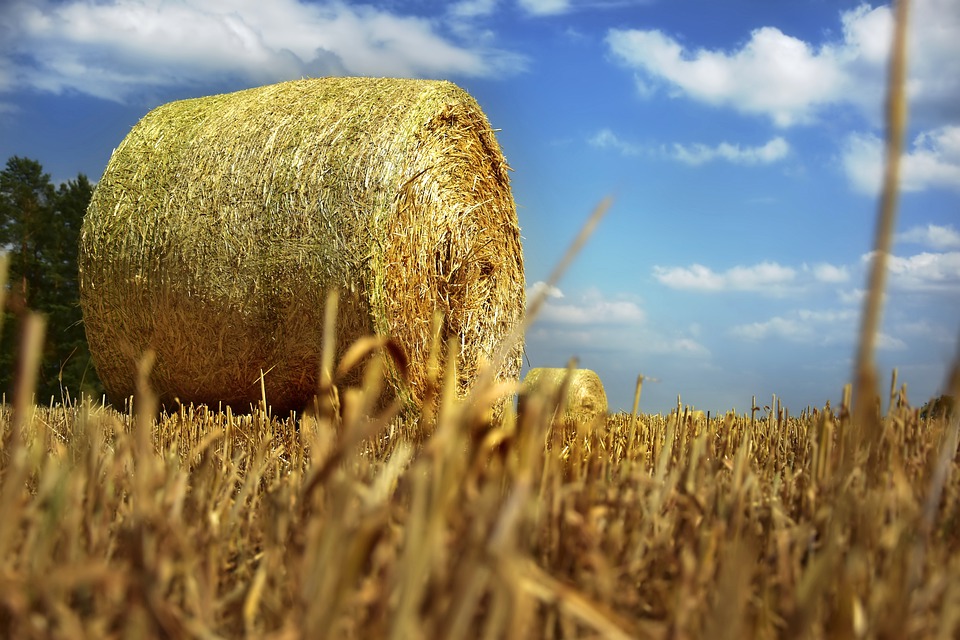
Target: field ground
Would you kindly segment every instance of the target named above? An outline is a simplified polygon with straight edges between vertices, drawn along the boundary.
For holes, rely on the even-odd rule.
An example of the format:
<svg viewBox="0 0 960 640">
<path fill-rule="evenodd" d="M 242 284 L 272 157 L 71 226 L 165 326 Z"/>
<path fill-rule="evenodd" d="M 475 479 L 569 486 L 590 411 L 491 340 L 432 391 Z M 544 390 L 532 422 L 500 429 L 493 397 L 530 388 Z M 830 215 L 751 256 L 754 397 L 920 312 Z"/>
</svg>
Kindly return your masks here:
<svg viewBox="0 0 960 640">
<path fill-rule="evenodd" d="M 368 416 L 374 393 L 345 389 L 341 411 L 322 401 L 309 419 L 281 421 L 258 412 L 240 416 L 190 408 L 154 419 L 149 393 L 127 414 L 85 403 L 19 411 L 5 404 L 0 415 L 0 636 L 13 638 L 150 637 L 389 638 L 822 638 L 953 638 L 960 634 L 960 472 L 957 453 L 958 418 L 923 416 L 893 394 L 891 410 L 857 424 L 846 406 L 792 415 L 779 406 L 707 420 L 619 414 L 592 425 L 552 421 L 559 397 L 531 397 L 519 419 L 509 407 L 499 421 L 488 420 L 495 387 L 470 402 L 459 401 L 437 382 L 434 401 L 416 417 Z"/>
</svg>

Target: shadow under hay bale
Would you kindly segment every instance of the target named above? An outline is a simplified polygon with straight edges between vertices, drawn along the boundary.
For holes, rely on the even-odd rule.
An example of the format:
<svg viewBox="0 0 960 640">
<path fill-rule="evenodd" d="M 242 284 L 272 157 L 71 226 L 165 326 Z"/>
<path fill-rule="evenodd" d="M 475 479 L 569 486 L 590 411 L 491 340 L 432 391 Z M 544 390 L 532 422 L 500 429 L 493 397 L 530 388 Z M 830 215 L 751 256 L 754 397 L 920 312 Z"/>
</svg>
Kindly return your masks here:
<svg viewBox="0 0 960 640">
<path fill-rule="evenodd" d="M 441 345 L 455 335 L 460 346 L 459 376 L 463 389 L 522 316 L 525 300 L 520 234 L 505 161 L 487 119 L 470 95 L 449 82 L 359 78 L 325 78 L 297 81 L 163 105 L 147 114 L 115 150 L 94 194 L 82 228 L 79 253 L 81 301 L 91 354 L 109 397 L 116 404 L 133 393 L 137 360 L 150 347 L 157 353 L 151 381 L 162 401 L 230 406 L 242 411 L 259 402 L 261 370 L 268 402 L 278 412 L 307 406 L 317 387 L 324 303 L 329 289 L 339 291 L 338 340 L 341 350 L 360 335 L 392 335 L 408 354 L 409 384 L 394 366 L 388 372 L 394 389 L 408 405 L 422 398 L 433 314 L 443 313 Z M 523 345 L 517 343 L 496 373 L 499 379 L 518 378 Z"/>
<path fill-rule="evenodd" d="M 556 419 L 562 422 L 572 424 L 587 424 L 605 415 L 608 409 L 608 401 L 600 378 L 594 371 L 586 369 L 548 368 L 534 368 L 529 371 L 524 379 L 518 401 L 518 412 L 523 413 L 526 407 L 527 398 L 534 393 L 541 394 L 546 397 L 549 406 L 558 401 L 562 386 L 569 376 L 569 381 L 564 402 L 558 408 Z"/>
</svg>

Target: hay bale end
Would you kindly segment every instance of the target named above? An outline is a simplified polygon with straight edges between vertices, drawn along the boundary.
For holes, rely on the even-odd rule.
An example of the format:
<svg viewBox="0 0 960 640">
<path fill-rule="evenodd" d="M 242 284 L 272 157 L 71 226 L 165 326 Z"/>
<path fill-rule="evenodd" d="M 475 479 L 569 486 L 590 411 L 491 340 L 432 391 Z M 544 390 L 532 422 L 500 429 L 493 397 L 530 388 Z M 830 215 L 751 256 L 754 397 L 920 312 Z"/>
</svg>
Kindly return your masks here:
<svg viewBox="0 0 960 640">
<path fill-rule="evenodd" d="M 82 227 L 79 251 L 81 304 L 93 361 L 110 399 L 117 404 L 134 392 L 137 360 L 151 347 L 157 355 L 151 381 L 162 401 L 230 406 L 246 411 L 260 399 L 260 374 L 263 370 L 267 399 L 275 411 L 299 410 L 310 402 L 317 386 L 324 307 L 328 290 L 339 291 L 338 340 L 341 349 L 363 334 L 390 335 L 408 352 L 409 383 L 394 366 L 389 371 L 393 387 L 407 404 L 421 399 L 434 312 L 443 313 L 442 342 L 455 335 L 460 345 L 460 386 L 465 390 L 483 362 L 489 362 L 526 307 L 520 233 L 508 178 L 508 167 L 485 115 L 471 96 L 450 82 L 363 78 L 324 78 L 288 82 L 233 93 L 168 103 L 146 114 L 115 150 L 93 196 Z M 518 378 L 523 344 L 516 344 L 496 372 L 497 379 Z"/>
<path fill-rule="evenodd" d="M 605 415 L 608 409 L 608 401 L 600 378 L 594 371 L 586 369 L 548 368 L 533 368 L 525 375 L 520 395 L 518 409 L 522 412 L 526 396 L 535 393 L 543 394 L 551 398 L 556 398 L 565 382 L 569 379 L 565 400 L 559 407 L 557 418 L 563 422 L 579 424 L 586 424 Z"/>
</svg>

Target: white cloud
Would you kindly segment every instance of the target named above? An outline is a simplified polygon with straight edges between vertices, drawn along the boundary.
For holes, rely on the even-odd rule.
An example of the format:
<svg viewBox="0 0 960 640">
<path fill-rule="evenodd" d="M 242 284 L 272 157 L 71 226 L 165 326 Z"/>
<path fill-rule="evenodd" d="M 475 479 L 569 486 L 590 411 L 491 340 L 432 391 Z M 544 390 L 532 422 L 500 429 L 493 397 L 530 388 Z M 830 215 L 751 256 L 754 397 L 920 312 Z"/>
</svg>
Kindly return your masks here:
<svg viewBox="0 0 960 640">
<path fill-rule="evenodd" d="M 553 350 L 560 349 L 560 359 L 564 360 L 574 356 L 577 351 L 581 351 L 585 348 L 596 348 L 597 333 L 591 328 L 580 326 L 546 326 L 539 324 L 528 330 L 525 338 L 526 348 L 542 346 Z"/>
<path fill-rule="evenodd" d="M 727 142 L 722 142 L 715 146 L 698 143 L 688 145 L 677 143 L 654 150 L 623 139 L 608 128 L 603 128 L 588 139 L 587 143 L 596 148 L 613 150 L 624 156 L 658 155 L 694 166 L 720 160 L 742 165 L 769 164 L 783 159 L 789 154 L 790 148 L 789 143 L 781 137 L 775 137 L 763 145 L 751 147 Z"/>
<path fill-rule="evenodd" d="M 663 267 L 658 265 L 654 266 L 654 274 L 658 281 L 672 288 L 681 289 L 693 289 L 717 291 L 725 288 L 724 278 L 707 267 L 699 264 L 694 264 L 689 267 Z"/>
<path fill-rule="evenodd" d="M 897 235 L 896 240 L 902 243 L 913 243 L 923 245 L 937 250 L 960 249 L 960 233 L 951 225 L 943 226 L 932 224 L 915 227 Z"/>
<path fill-rule="evenodd" d="M 654 266 L 654 277 L 664 285 L 676 289 L 707 291 L 748 291 L 780 295 L 795 281 L 796 271 L 773 262 L 763 262 L 752 266 L 736 266 L 724 272 L 716 272 L 705 266 L 696 263 L 688 267 L 672 267 Z"/>
<path fill-rule="evenodd" d="M 518 0 L 519 6 L 525 11 L 532 15 L 541 16 L 562 14 L 568 12 L 572 8 L 570 0 Z"/>
<path fill-rule="evenodd" d="M 838 291 L 838 297 L 841 303 L 848 305 L 857 305 L 862 304 L 867 292 L 861 288 L 856 288 L 851 290 L 843 291 Z"/>
<path fill-rule="evenodd" d="M 682 337 L 678 338 L 655 335 L 643 336 L 644 342 L 640 349 L 643 353 L 659 355 L 671 355 L 704 358 L 710 356 L 710 350 L 695 339 L 688 337 Z"/>
<path fill-rule="evenodd" d="M 609 299 L 596 291 L 590 291 L 574 300 L 568 299 L 564 296 L 550 296 L 538 318 L 538 322 L 568 325 L 583 325 L 637 324 L 645 322 L 646 314 L 635 302 L 627 299 Z M 561 297 L 564 302 L 558 302 Z"/>
<path fill-rule="evenodd" d="M 559 15 L 585 10 L 611 9 L 621 7 L 650 4 L 656 0 L 517 0 L 518 7 L 524 12 L 531 16 L 538 17 L 543 17 Z"/>
<path fill-rule="evenodd" d="M 757 342 L 770 339 L 777 339 L 804 344 L 830 345 L 852 343 L 856 335 L 859 314 L 852 309 L 830 310 L 818 310 L 800 309 L 791 312 L 785 316 L 776 316 L 764 321 L 735 325 L 730 332 L 732 336 L 743 340 Z M 902 350 L 907 348 L 906 342 L 884 333 L 877 333 L 876 348 L 884 350 Z"/>
<path fill-rule="evenodd" d="M 734 336 L 748 340 L 756 341 L 774 337 L 781 338 L 797 342 L 830 342 L 831 338 L 825 333 L 825 327 L 838 327 L 842 330 L 848 330 L 853 327 L 857 314 L 852 310 L 817 310 L 801 309 L 791 312 L 788 317 L 776 316 L 765 321 L 737 325 L 730 331 Z"/>
<path fill-rule="evenodd" d="M 866 297 L 867 291 L 860 287 L 847 290 L 839 290 L 836 292 L 838 301 L 844 305 L 860 308 L 863 304 Z M 881 304 L 886 308 L 889 296 L 887 290 L 881 295 Z"/>
<path fill-rule="evenodd" d="M 15 74 L 13 64 L 8 60 L 0 55 L 0 93 L 8 91 L 13 88 L 15 81 Z M 11 34 L 5 33 L 5 30 L 0 29 L 0 38 L 6 39 L 12 37 Z"/>
<path fill-rule="evenodd" d="M 742 147 L 738 144 L 723 142 L 714 147 L 701 144 L 686 145 L 674 144 L 670 155 L 675 159 L 690 165 L 698 165 L 716 160 L 725 160 L 735 164 L 749 165 L 768 164 L 781 160 L 787 156 L 790 150 L 789 144 L 781 137 L 775 137 L 765 144 L 757 147 Z"/>
<path fill-rule="evenodd" d="M 705 346 L 690 338 L 679 338 L 662 343 L 663 350 L 668 353 L 680 353 L 689 355 L 704 356 L 709 355 L 709 351 Z"/>
<path fill-rule="evenodd" d="M 848 179 L 856 190 L 875 196 L 881 188 L 883 169 L 883 141 L 877 136 L 873 134 L 854 133 L 847 136 L 842 146 L 841 159 L 844 171 Z"/>
<path fill-rule="evenodd" d="M 933 188 L 944 188 L 960 190 L 960 126 L 946 126 L 923 132 L 913 140 L 909 150 L 902 156 L 900 186 L 903 191 L 912 192 Z M 882 138 L 870 133 L 854 133 L 847 136 L 841 151 L 841 160 L 845 173 L 855 189 L 861 192 L 874 195 L 879 192 L 883 176 L 884 144 Z"/>
<path fill-rule="evenodd" d="M 777 337 L 795 341 L 809 341 L 816 335 L 812 327 L 798 320 L 785 318 L 777 316 L 762 322 L 757 322 L 738 325 L 731 329 L 732 336 L 751 341 L 758 341 L 773 337 Z"/>
<path fill-rule="evenodd" d="M 431 77 L 451 75 L 480 76 L 519 70 L 524 61 L 506 52 L 458 44 L 443 36 L 436 20 L 399 15 L 366 5 L 353 6 L 339 2 L 308 3 L 304 0 L 276 0 L 266 3 L 255 0 L 184 0 L 174 3 L 157 0 L 80 0 L 28 2 L 21 0 L 6 10 L 18 37 L 7 45 L 5 55 L 20 62 L 13 85 L 54 92 L 72 90 L 120 102 L 147 89 L 226 81 L 257 83 L 331 74 Z"/>
<path fill-rule="evenodd" d="M 960 291 L 960 252 L 929 253 L 925 252 L 907 257 L 891 255 L 887 260 L 891 286 L 905 290 L 919 292 Z M 862 256 L 861 261 L 866 264 L 871 259 L 872 253 Z"/>
<path fill-rule="evenodd" d="M 915 182 L 921 184 L 927 183 L 960 188 L 960 125 L 942 127 L 920 133 L 913 141 L 912 149 L 905 159 L 905 177 L 908 184 Z"/>
<path fill-rule="evenodd" d="M 640 155 L 645 152 L 642 147 L 622 140 L 609 128 L 603 128 L 588 140 L 589 145 L 602 149 L 612 149 L 626 156 L 633 156 Z"/>
<path fill-rule="evenodd" d="M 730 50 L 686 47 L 680 40 L 659 30 L 613 29 L 608 32 L 607 45 L 614 56 L 636 71 L 641 95 L 663 87 L 673 96 L 682 96 L 711 105 L 728 107 L 744 113 L 769 117 L 776 126 L 785 127 L 813 122 L 830 106 L 853 106 L 878 123 L 886 79 L 886 67 L 892 30 L 891 7 L 862 5 L 840 14 L 840 30 L 833 39 L 819 44 L 802 40 L 769 25 L 753 30 L 744 44 Z M 956 0 L 917 0 L 912 3 L 909 42 L 910 75 L 907 88 L 913 109 L 930 120 L 942 123 L 956 115 L 960 92 L 960 12 Z"/>
<path fill-rule="evenodd" d="M 584 32 L 571 26 L 567 26 L 562 33 L 564 38 L 573 43 L 577 43 L 586 42 L 589 38 Z"/>
<path fill-rule="evenodd" d="M 887 261 L 887 289 L 910 293 L 941 294 L 946 293 L 955 294 L 960 293 L 960 251 L 946 251 L 942 252 L 923 252 L 907 256 L 889 255 Z M 846 305 L 862 305 L 866 292 L 862 287 L 838 292 L 840 302 Z M 860 267 L 866 272 L 870 267 L 873 251 L 860 256 Z M 917 235 L 925 229 L 916 228 Z"/>
<path fill-rule="evenodd" d="M 465 19 L 488 16 L 494 13 L 500 0 L 461 0 L 450 5 L 448 11 L 452 16 Z"/>
<path fill-rule="evenodd" d="M 875 348 L 879 350 L 891 351 L 896 350 L 907 350 L 907 345 L 903 340 L 881 332 L 876 335 Z"/>
<path fill-rule="evenodd" d="M 846 323 L 851 322 L 857 318 L 857 312 L 851 309 L 829 310 L 815 310 L 801 309 L 796 312 L 797 317 L 802 321 L 809 323 Z"/>
<path fill-rule="evenodd" d="M 608 295 L 593 289 L 576 295 L 564 294 L 548 298 L 526 337 L 526 344 L 533 358 L 562 362 L 574 354 L 586 360 L 597 358 L 607 359 L 614 353 L 618 359 L 638 357 L 653 354 L 703 358 L 709 356 L 710 351 L 696 339 L 697 327 L 686 331 L 672 327 L 666 332 L 650 325 L 645 311 L 632 297 L 624 295 Z M 542 290 L 542 283 L 534 283 L 529 290 Z"/>
<path fill-rule="evenodd" d="M 826 263 L 821 263 L 815 265 L 810 269 L 815 279 L 820 282 L 829 283 L 842 283 L 848 281 L 850 277 L 848 269 L 843 266 L 837 266 Z"/>
<path fill-rule="evenodd" d="M 538 362 L 543 362 L 544 356 L 549 354 L 549 360 L 559 364 L 574 356 L 584 359 L 608 360 L 611 353 L 615 353 L 618 360 L 630 360 L 652 355 L 661 356 L 694 357 L 698 359 L 698 369 L 702 370 L 710 364 L 702 360 L 710 357 L 711 353 L 708 348 L 693 338 L 667 336 L 649 328 L 640 330 L 612 325 L 591 325 L 537 324 L 527 333 L 526 342 L 528 350 L 534 353 Z"/>
<path fill-rule="evenodd" d="M 852 279 L 851 270 L 858 273 L 868 268 L 872 252 L 861 256 L 859 265 L 849 267 L 820 263 L 811 266 L 804 264 L 798 269 L 768 261 L 752 265 L 738 265 L 721 272 L 697 263 L 687 266 L 653 266 L 653 276 L 662 285 L 678 290 L 706 292 L 750 292 L 778 296 L 823 290 L 824 285 L 843 285 Z M 904 291 L 925 293 L 960 292 L 960 251 L 924 252 L 908 256 L 890 255 L 888 259 L 889 288 Z M 846 305 L 860 305 L 864 297 L 864 289 L 836 290 L 840 302 Z M 798 316 L 800 320 L 813 318 L 804 312 Z"/>
<path fill-rule="evenodd" d="M 531 301 L 545 290 L 546 290 L 546 298 L 563 298 L 564 296 L 563 292 L 556 286 L 548 286 L 544 281 L 537 281 L 527 287 L 526 294 L 527 300 Z"/>
<path fill-rule="evenodd" d="M 957 337 L 955 333 L 943 325 L 935 324 L 926 319 L 921 319 L 913 321 L 898 323 L 895 327 L 895 333 L 899 335 L 913 336 L 930 340 L 939 343 L 952 345 Z"/>
<path fill-rule="evenodd" d="M 943 122 L 945 118 L 955 121 L 958 114 L 958 98 L 960 94 L 960 40 L 957 36 L 960 31 L 960 4 L 953 0 L 914 0 L 911 4 L 909 22 L 910 26 L 908 59 L 909 69 L 908 92 L 911 102 L 911 118 Z"/>
<path fill-rule="evenodd" d="M 739 324 L 729 331 L 736 337 L 746 340 L 763 340 L 772 336 L 778 336 L 790 339 L 807 339 L 812 333 L 809 328 L 794 320 L 790 320 L 778 316 L 762 322 L 753 322 L 746 324 Z"/>
<path fill-rule="evenodd" d="M 676 40 L 658 30 L 612 30 L 608 33 L 607 42 L 613 54 L 641 73 L 641 80 L 648 89 L 650 83 L 667 84 L 674 96 L 683 95 L 715 106 L 729 106 L 746 113 L 767 115 L 779 126 L 785 127 L 812 120 L 817 109 L 835 99 L 845 84 L 844 77 L 832 62 L 811 49 L 809 45 L 772 27 L 766 27 L 754 31 L 748 43 L 741 50 L 731 53 L 704 50 L 688 51 Z"/>
</svg>

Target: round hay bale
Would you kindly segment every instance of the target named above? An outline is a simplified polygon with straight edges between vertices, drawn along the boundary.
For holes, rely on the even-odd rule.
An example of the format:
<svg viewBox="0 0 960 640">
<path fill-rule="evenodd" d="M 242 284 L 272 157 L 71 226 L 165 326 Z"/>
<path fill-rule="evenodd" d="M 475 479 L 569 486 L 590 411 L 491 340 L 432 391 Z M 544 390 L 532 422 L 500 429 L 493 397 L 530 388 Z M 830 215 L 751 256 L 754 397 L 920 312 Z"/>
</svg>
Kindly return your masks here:
<svg viewBox="0 0 960 640">
<path fill-rule="evenodd" d="M 558 393 L 569 375 L 569 383 L 565 401 L 557 418 L 565 422 L 580 424 L 586 424 L 605 414 L 608 409 L 608 401 L 600 378 L 594 371 L 586 369 L 548 368 L 533 368 L 528 372 L 523 381 L 518 409 L 522 411 L 524 397 L 532 393 L 541 393 L 553 397 Z"/>
<path fill-rule="evenodd" d="M 149 347 L 157 354 L 150 381 L 163 402 L 220 404 L 244 411 L 259 401 L 262 370 L 268 403 L 278 412 L 304 408 L 317 390 L 324 303 L 329 289 L 339 291 L 338 340 L 341 353 L 355 338 L 371 334 L 392 336 L 407 352 L 409 384 L 395 365 L 388 369 L 394 389 L 408 405 L 422 398 L 434 312 L 443 312 L 442 345 L 453 335 L 460 341 L 460 386 L 464 389 L 484 362 L 489 362 L 525 309 L 525 291 L 520 234 L 505 161 L 489 123 L 473 97 L 449 82 L 361 78 L 323 78 L 288 82 L 233 93 L 170 103 L 152 110 L 132 130 L 113 153 L 84 218 L 79 249 L 81 303 L 91 354 L 110 400 L 120 402 L 134 392 L 136 364 Z M 518 378 L 523 344 L 517 344 L 496 373 L 498 379 Z"/>
</svg>

